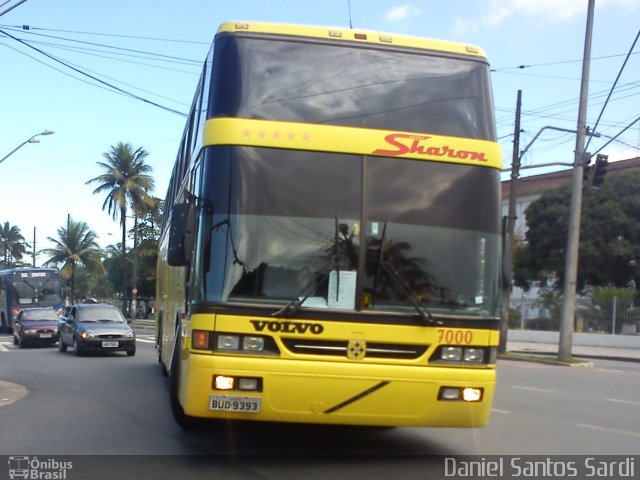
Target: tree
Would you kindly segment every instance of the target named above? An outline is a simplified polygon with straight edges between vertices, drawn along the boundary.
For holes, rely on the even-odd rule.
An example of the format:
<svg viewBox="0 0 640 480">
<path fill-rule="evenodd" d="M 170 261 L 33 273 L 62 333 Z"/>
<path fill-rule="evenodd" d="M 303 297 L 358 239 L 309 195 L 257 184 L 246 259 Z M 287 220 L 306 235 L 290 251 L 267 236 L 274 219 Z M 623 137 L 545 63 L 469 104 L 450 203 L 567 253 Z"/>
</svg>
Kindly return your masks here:
<svg viewBox="0 0 640 480">
<path fill-rule="evenodd" d="M 149 155 L 142 147 L 135 149 L 128 143 L 120 143 L 111 147 L 110 151 L 102 154 L 107 162 L 96 162 L 103 170 L 102 174 L 86 182 L 86 184 L 95 183 L 100 184 L 92 193 L 97 194 L 107 193 L 102 208 L 110 213 L 114 219 L 119 217 L 122 228 L 122 257 L 123 275 L 122 279 L 123 305 L 123 312 L 126 311 L 127 283 L 126 236 L 126 219 L 129 206 L 144 204 L 149 198 L 148 193 L 154 189 L 154 179 L 150 174 L 153 168 L 145 163 L 145 158 Z"/>
<path fill-rule="evenodd" d="M 157 254 L 160 229 L 160 220 L 163 208 L 163 201 L 157 198 L 153 198 L 153 206 L 144 208 L 140 213 L 138 221 L 133 230 L 128 234 L 134 238 L 134 271 L 136 271 L 134 278 L 138 283 L 134 283 L 138 289 L 139 296 L 144 297 L 151 297 L 155 296 L 156 283 L 156 274 Z"/>
<path fill-rule="evenodd" d="M 4 225 L 0 226 L 0 251 L 3 255 L 5 267 L 9 268 L 12 264 L 12 259 L 21 260 L 26 251 L 24 243 L 26 239 L 21 235 L 19 227 L 10 225 L 9 222 L 5 222 Z"/>
<path fill-rule="evenodd" d="M 66 227 L 57 228 L 58 240 L 50 237 L 46 239 L 55 244 L 55 247 L 42 250 L 41 252 L 51 257 L 43 265 L 63 265 L 60 270 L 62 278 L 70 280 L 71 286 L 71 302 L 75 301 L 75 281 L 76 269 L 78 265 L 84 266 L 92 272 L 103 274 L 104 270 L 101 259 L 101 255 L 96 233 L 89 229 L 88 225 L 83 221 L 76 222 L 69 217 Z"/>
<path fill-rule="evenodd" d="M 625 287 L 633 281 L 640 288 L 640 272 L 637 268 L 640 256 L 640 173 L 634 172 L 608 176 L 606 182 L 599 189 L 589 188 L 584 189 L 583 199 L 579 261 L 577 283 L 580 290 L 586 287 L 607 286 Z M 531 204 L 525 212 L 527 225 L 526 242 L 516 247 L 514 254 L 514 278 L 516 285 L 528 289 L 533 282 L 545 283 L 551 279 L 554 288 L 560 292 L 563 286 L 570 197 L 570 187 L 546 190 L 540 198 Z"/>
</svg>

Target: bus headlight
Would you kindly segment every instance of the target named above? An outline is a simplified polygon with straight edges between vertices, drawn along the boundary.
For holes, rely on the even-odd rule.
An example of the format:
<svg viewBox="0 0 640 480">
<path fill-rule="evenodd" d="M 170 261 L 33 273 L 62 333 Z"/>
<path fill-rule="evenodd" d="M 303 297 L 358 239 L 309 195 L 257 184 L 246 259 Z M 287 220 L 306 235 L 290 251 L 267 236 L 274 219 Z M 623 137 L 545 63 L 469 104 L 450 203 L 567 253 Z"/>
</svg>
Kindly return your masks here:
<svg viewBox="0 0 640 480">
<path fill-rule="evenodd" d="M 240 337 L 235 335 L 219 335 L 217 345 L 218 350 L 239 350 L 240 342 Z"/>
<path fill-rule="evenodd" d="M 484 359 L 484 349 L 478 348 L 464 348 L 464 361 L 472 363 L 482 363 Z"/>
<path fill-rule="evenodd" d="M 248 351 L 262 351 L 264 348 L 264 338 L 259 336 L 244 336 L 242 344 L 242 349 Z"/>
<path fill-rule="evenodd" d="M 212 387 L 215 390 L 224 390 L 249 391 L 262 392 L 263 388 L 263 382 L 262 378 L 256 377 L 239 377 L 217 374 L 213 374 Z"/>
<path fill-rule="evenodd" d="M 457 362 L 461 361 L 462 357 L 462 347 L 454 347 L 448 346 L 450 347 L 442 347 L 441 352 L 440 358 L 445 361 L 452 361 Z"/>
<path fill-rule="evenodd" d="M 432 363 L 445 364 L 447 363 L 461 365 L 482 365 L 495 362 L 495 358 L 492 362 L 492 355 L 488 354 L 490 351 L 485 347 L 439 346 L 431 358 Z"/>
<path fill-rule="evenodd" d="M 214 388 L 217 390 L 233 390 L 234 388 L 235 381 L 234 377 L 219 375 L 214 377 Z"/>
<path fill-rule="evenodd" d="M 462 396 L 463 400 L 467 402 L 477 402 L 481 400 L 482 396 L 482 389 L 468 387 L 463 389 Z"/>
<path fill-rule="evenodd" d="M 441 387 L 437 398 L 442 401 L 454 401 L 477 402 L 482 401 L 483 392 L 483 388 L 469 387 Z"/>
<path fill-rule="evenodd" d="M 224 333 L 217 333 L 213 343 L 215 346 L 214 351 L 223 352 L 228 352 L 250 354 L 277 354 L 278 350 L 273 339 L 267 336 Z"/>
</svg>

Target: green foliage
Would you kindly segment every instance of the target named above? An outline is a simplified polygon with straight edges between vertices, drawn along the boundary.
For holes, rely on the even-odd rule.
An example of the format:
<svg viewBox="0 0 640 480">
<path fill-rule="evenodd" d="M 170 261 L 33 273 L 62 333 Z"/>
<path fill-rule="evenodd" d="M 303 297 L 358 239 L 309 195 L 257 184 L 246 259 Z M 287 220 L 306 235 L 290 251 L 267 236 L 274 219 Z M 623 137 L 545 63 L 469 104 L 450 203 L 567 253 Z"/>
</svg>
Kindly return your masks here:
<svg viewBox="0 0 640 480">
<path fill-rule="evenodd" d="M 630 288 L 598 287 L 593 290 L 592 295 L 592 302 L 598 304 L 607 303 L 607 304 L 612 302 L 613 298 L 617 298 L 625 302 L 630 302 L 635 298 L 638 292 L 634 289 Z"/>
<path fill-rule="evenodd" d="M 26 252 L 25 243 L 24 245 L 25 240 L 20 231 L 19 227 L 10 225 L 9 222 L 4 222 L 4 224 L 0 226 L 0 254 L 2 255 L 3 259 L 2 263 L 5 268 L 9 268 L 13 266 L 21 266 L 13 262 L 14 258 L 18 263 Z"/>
<path fill-rule="evenodd" d="M 49 259 L 43 264 L 47 266 L 54 265 L 60 268 L 61 277 L 70 281 L 72 301 L 76 300 L 75 284 L 77 267 L 83 266 L 93 274 L 103 274 L 104 270 L 96 233 L 91 230 L 85 222 L 75 221 L 69 216 L 67 226 L 57 228 L 58 238 L 46 237 L 49 241 L 53 243 L 55 247 L 42 250 L 42 253 L 49 255 Z"/>
<path fill-rule="evenodd" d="M 594 287 L 611 285 L 620 288 L 628 286 L 631 281 L 640 286 L 640 276 L 635 264 L 640 259 L 640 174 L 636 172 L 608 176 L 605 183 L 598 189 L 586 187 L 583 194 L 577 285 L 581 291 L 588 286 Z M 516 247 L 514 254 L 514 278 L 516 285 L 528 289 L 532 283 L 545 284 L 547 280 L 552 279 L 554 288 L 559 291 L 563 285 L 570 199 L 570 186 L 545 191 L 539 199 L 531 204 L 525 212 L 527 225 L 526 242 Z"/>
</svg>

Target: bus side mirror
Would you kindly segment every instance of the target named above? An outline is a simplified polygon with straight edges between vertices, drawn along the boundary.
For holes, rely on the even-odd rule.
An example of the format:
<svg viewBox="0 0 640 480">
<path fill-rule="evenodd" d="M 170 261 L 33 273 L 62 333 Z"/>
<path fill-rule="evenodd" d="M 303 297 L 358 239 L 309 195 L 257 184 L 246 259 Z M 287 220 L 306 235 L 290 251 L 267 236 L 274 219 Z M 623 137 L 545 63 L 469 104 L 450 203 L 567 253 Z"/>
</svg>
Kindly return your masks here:
<svg viewBox="0 0 640 480">
<path fill-rule="evenodd" d="M 171 216 L 171 222 L 169 234 L 168 257 L 168 263 L 172 266 L 188 266 L 191 260 L 195 240 L 196 220 L 197 209 L 194 203 L 182 203 L 173 206 Z"/>
</svg>

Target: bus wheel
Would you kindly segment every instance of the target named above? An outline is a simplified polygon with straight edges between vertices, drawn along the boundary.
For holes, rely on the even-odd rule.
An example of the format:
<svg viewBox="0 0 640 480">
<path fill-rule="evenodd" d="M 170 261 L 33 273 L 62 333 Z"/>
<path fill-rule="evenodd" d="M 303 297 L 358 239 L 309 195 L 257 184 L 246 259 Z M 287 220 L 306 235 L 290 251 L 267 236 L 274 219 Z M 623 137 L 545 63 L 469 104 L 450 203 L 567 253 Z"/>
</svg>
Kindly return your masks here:
<svg viewBox="0 0 640 480">
<path fill-rule="evenodd" d="M 165 364 L 162 359 L 162 344 L 163 340 L 162 333 L 162 329 L 160 325 L 158 328 L 156 339 L 157 337 L 156 346 L 158 358 L 158 362 L 161 368 L 161 372 L 164 377 L 168 377 L 168 372 Z"/>
<path fill-rule="evenodd" d="M 179 330 L 176 335 L 174 350 L 169 375 L 169 386 L 170 400 L 172 413 L 177 424 L 184 430 L 191 430 L 197 427 L 197 418 L 186 415 L 179 401 L 179 385 L 180 381 L 179 376 L 180 369 L 179 364 L 181 345 L 181 338 Z"/>
</svg>

